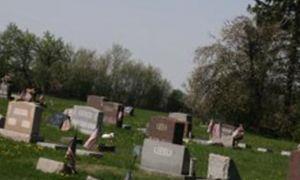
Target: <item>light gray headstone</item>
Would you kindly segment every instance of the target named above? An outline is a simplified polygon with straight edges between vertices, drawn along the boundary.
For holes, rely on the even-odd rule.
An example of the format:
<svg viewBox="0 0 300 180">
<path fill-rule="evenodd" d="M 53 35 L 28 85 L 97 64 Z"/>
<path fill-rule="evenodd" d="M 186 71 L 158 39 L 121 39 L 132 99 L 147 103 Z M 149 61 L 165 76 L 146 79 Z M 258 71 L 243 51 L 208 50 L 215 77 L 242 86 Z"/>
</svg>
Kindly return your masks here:
<svg viewBox="0 0 300 180">
<path fill-rule="evenodd" d="M 81 132 L 85 134 L 90 135 L 97 127 L 101 128 L 102 124 L 103 117 L 103 113 L 96 109 L 88 106 L 79 106 L 75 105 L 73 109 L 71 120 L 71 123 L 73 127 L 77 129 Z"/>
<path fill-rule="evenodd" d="M 207 176 L 208 179 L 230 180 L 240 180 L 241 178 L 237 170 L 233 161 L 228 157 L 216 154 L 210 153 L 212 154 L 209 154 L 208 171 Z"/>
<path fill-rule="evenodd" d="M 8 85 L 5 83 L 0 83 L 0 98 L 7 98 L 8 92 Z"/>
<path fill-rule="evenodd" d="M 40 170 L 46 173 L 60 173 L 63 169 L 64 167 L 64 163 L 62 162 L 56 161 L 49 159 L 43 158 L 39 158 L 36 168 L 38 170 Z"/>
<path fill-rule="evenodd" d="M 141 168 L 146 170 L 159 172 L 177 176 L 186 175 L 189 173 L 189 163 L 190 159 L 189 154 L 185 146 L 184 145 L 180 145 L 149 139 L 145 139 L 144 142 L 142 150 L 141 163 Z"/>
</svg>

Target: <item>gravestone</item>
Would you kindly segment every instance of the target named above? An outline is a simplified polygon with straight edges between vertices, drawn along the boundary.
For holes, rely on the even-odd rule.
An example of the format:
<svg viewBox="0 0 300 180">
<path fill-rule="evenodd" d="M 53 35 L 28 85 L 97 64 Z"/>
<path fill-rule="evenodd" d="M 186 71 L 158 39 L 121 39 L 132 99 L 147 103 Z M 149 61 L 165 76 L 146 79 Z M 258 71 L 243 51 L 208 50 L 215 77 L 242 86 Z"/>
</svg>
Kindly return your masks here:
<svg viewBox="0 0 300 180">
<path fill-rule="evenodd" d="M 106 98 L 101 96 L 89 95 L 87 99 L 87 105 L 95 108 L 103 112 L 104 113 L 103 122 L 110 124 L 113 124 L 119 126 L 117 127 L 122 127 L 124 112 L 124 108 L 122 104 L 114 102 L 107 101 L 107 99 Z"/>
<path fill-rule="evenodd" d="M 4 129 L 1 129 L 1 133 L 2 135 L 15 140 L 30 142 L 38 141 L 40 139 L 39 134 L 39 129 L 42 113 L 42 108 L 34 103 L 25 102 L 21 102 L 11 101 L 9 104 L 5 122 Z"/>
<path fill-rule="evenodd" d="M 184 132 L 184 136 L 189 138 L 191 137 L 192 129 L 192 116 L 191 116 L 187 114 L 178 112 L 173 112 L 175 113 L 169 113 L 169 117 L 176 119 L 176 120 L 185 124 Z"/>
<path fill-rule="evenodd" d="M 296 150 L 291 153 L 289 167 L 288 180 L 299 180 L 300 178 L 300 150 Z"/>
<path fill-rule="evenodd" d="M 96 109 L 88 106 L 81 106 L 75 105 L 73 109 L 71 120 L 71 124 L 76 128 L 82 133 L 88 135 L 90 135 L 96 128 L 100 128 L 102 127 L 103 113 Z"/>
<path fill-rule="evenodd" d="M 189 174 L 190 156 L 188 151 L 185 146 L 149 139 L 145 139 L 144 142 L 142 150 L 141 161 L 141 165 L 140 167 L 145 170 L 150 171 L 158 172 L 177 176 L 187 175 Z"/>
<path fill-rule="evenodd" d="M 148 135 L 150 138 L 159 140 L 176 144 L 182 144 L 183 140 L 184 128 L 184 123 L 182 123 L 177 121 L 173 118 L 167 117 L 158 116 L 156 117 L 152 117 L 147 128 L 147 131 Z"/>
<path fill-rule="evenodd" d="M 1 83 L 0 84 L 0 98 L 6 99 L 7 97 L 8 99 L 9 89 L 9 84 L 3 82 Z"/>
<path fill-rule="evenodd" d="M 210 179 L 231 180 L 240 180 L 241 178 L 233 161 L 228 157 L 215 154 L 211 154 L 213 153 L 209 154 L 208 171 L 207 178 Z"/>
<path fill-rule="evenodd" d="M 57 161 L 49 159 L 43 158 L 39 158 L 37 164 L 36 169 L 46 173 L 61 173 L 63 171 L 64 167 L 64 163 L 62 162 Z"/>
<path fill-rule="evenodd" d="M 236 128 L 233 126 L 227 124 L 221 123 L 217 123 L 215 124 L 214 124 L 212 132 L 212 139 L 211 139 L 214 144 L 221 144 L 226 147 L 233 147 L 234 140 L 232 134 L 233 136 L 233 133 Z"/>
<path fill-rule="evenodd" d="M 233 133 L 236 128 L 233 126 L 226 124 L 221 124 L 221 138 L 223 146 L 228 147 L 232 147 L 234 142 L 233 135 Z"/>
</svg>

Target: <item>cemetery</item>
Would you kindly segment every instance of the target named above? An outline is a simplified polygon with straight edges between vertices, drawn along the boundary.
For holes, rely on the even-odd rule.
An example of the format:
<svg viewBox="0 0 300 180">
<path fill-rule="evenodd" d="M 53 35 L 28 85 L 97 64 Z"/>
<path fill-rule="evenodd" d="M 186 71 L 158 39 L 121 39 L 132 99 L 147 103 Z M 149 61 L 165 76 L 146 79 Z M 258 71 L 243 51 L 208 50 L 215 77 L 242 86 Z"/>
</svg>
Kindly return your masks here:
<svg viewBox="0 0 300 180">
<path fill-rule="evenodd" d="M 87 180 L 290 180 L 300 180 L 300 0 L 249 0 L 239 1 L 217 0 L 198 0 L 130 1 L 126 0 L 108 1 L 103 0 L 91 1 L 69 0 L 22 1 L 2 0 L 0 8 L 1 15 L 0 22 L 0 180 L 58 180 L 62 179 Z"/>
<path fill-rule="evenodd" d="M 36 137 L 37 134 L 43 137 L 45 142 L 31 143 L 15 141 L 1 134 L 0 141 L 0 154 L 3 160 L 0 166 L 2 177 L 9 178 L 24 177 L 34 178 L 39 177 L 45 179 L 58 179 L 69 176 L 73 179 L 84 179 L 88 176 L 101 179 L 112 178 L 123 179 L 131 167 L 134 159 L 133 150 L 136 145 L 141 145 L 140 156 L 132 168 L 132 174 L 135 179 L 177 179 L 194 174 L 198 177 L 207 178 L 208 176 L 215 177 L 232 177 L 237 175 L 242 179 L 253 179 L 263 176 L 267 179 L 283 179 L 288 176 L 299 177 L 298 173 L 289 171 L 289 157 L 298 158 L 297 151 L 291 155 L 281 155 L 281 151 L 290 152 L 295 151 L 297 144 L 287 141 L 270 139 L 247 133 L 242 141 L 251 145 L 251 149 L 229 148 L 213 145 L 205 146 L 192 141 L 184 143 L 184 124 L 176 126 L 177 121 L 169 117 L 167 113 L 136 109 L 135 116 L 126 116 L 123 121 L 134 127 L 129 131 L 110 124 L 102 126 L 101 122 L 103 114 L 97 110 L 91 108 L 81 101 L 66 100 L 47 96 L 48 101 L 54 101 L 52 105 L 41 112 L 30 105 L 27 109 L 32 114 L 41 119 L 39 129 L 33 125 L 36 121 L 32 119 L 32 131 L 22 130 L 22 124 L 19 125 L 18 117 L 27 114 L 19 108 L 25 108 L 22 101 L 22 106 L 16 106 L 17 110 L 13 110 L 14 102 L 8 103 L 6 99 L 0 101 L 1 107 L 0 112 L 7 117 L 16 118 L 16 129 L 12 126 L 13 122 L 6 121 L 4 128 L 10 131 L 19 131 L 28 137 Z M 96 150 L 86 150 L 78 142 L 76 154 L 76 166 L 78 173 L 71 175 L 64 175 L 55 172 L 63 167 L 64 156 L 68 146 L 67 139 L 64 144 L 60 139 L 73 136 L 75 132 L 73 128 L 69 131 L 62 131 L 46 122 L 46 118 L 55 112 L 61 112 L 70 107 L 85 109 L 88 113 L 83 113 L 84 119 L 91 116 L 94 120 L 86 120 L 78 130 L 78 138 L 84 141 L 88 138 L 90 123 L 101 126 L 104 133 L 114 132 L 115 136 L 113 140 L 115 151 L 101 153 Z M 192 131 L 195 138 L 209 139 L 209 135 L 201 124 L 193 119 L 193 126 Z M 44 163 L 50 163 L 53 162 L 53 168 L 46 170 L 54 173 L 45 173 L 38 169 L 43 169 Z M 273 153 L 260 153 L 254 149 L 262 147 L 272 149 Z M 136 129 L 145 127 L 148 122 L 148 136 Z M 111 140 L 99 138 L 98 143 L 109 144 Z M 290 163 L 297 168 L 298 160 L 294 160 Z M 13 164 L 16 170 L 6 167 Z M 174 127 L 179 129 L 174 137 Z M 72 111 L 74 116 L 76 121 L 76 112 Z M 167 132 L 159 134 L 159 130 Z M 5 109 L 10 105 L 10 110 Z M 192 158 L 194 163 L 191 168 Z"/>
</svg>

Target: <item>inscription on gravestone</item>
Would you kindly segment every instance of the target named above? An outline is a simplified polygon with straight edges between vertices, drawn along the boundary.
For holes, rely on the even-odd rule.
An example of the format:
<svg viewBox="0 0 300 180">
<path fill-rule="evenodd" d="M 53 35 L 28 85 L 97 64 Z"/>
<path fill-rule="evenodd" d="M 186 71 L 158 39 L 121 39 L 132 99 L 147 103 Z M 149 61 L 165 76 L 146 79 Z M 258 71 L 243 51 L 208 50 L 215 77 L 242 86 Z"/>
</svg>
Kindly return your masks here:
<svg viewBox="0 0 300 180">
<path fill-rule="evenodd" d="M 141 168 L 146 170 L 159 172 L 177 176 L 186 175 L 189 173 L 189 164 L 190 158 L 188 150 L 182 145 L 173 144 L 165 142 L 158 141 L 150 139 L 146 139 L 145 138 L 144 143 L 142 150 L 141 163 Z"/>
<path fill-rule="evenodd" d="M 15 102 L 13 101 L 9 103 L 4 129 L 7 130 L 23 134 L 28 135 L 30 141 L 35 139 L 34 138 L 39 138 L 39 129 L 41 118 L 42 112 L 42 108 L 39 106 L 33 103 L 25 102 Z"/>
<path fill-rule="evenodd" d="M 172 143 L 178 144 L 182 144 L 183 140 L 184 126 L 184 124 L 180 122 L 178 122 L 174 119 L 169 117 L 152 117 L 149 124 L 147 131 L 150 138 Z"/>
<path fill-rule="evenodd" d="M 97 128 L 101 128 L 102 125 L 103 113 L 96 109 L 91 107 L 85 106 L 74 106 L 73 112 L 72 114 L 71 121 L 72 125 L 76 128 L 81 132 L 85 134 L 89 135 Z"/>
</svg>

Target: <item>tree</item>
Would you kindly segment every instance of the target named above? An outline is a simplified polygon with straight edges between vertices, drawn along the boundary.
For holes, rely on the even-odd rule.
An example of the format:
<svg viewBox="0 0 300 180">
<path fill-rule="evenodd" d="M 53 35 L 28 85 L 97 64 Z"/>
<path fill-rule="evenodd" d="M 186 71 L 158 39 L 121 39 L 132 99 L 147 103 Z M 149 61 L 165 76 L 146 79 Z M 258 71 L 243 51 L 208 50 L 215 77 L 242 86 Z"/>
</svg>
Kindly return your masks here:
<svg viewBox="0 0 300 180">
<path fill-rule="evenodd" d="M 255 16 L 258 26 L 269 25 L 278 25 L 284 33 L 284 36 L 282 36 L 281 51 L 284 56 L 284 66 L 286 67 L 284 70 L 285 74 L 285 98 L 284 102 L 285 106 L 285 113 L 287 117 L 287 122 L 283 123 L 283 127 L 287 124 L 296 123 L 292 122 L 291 118 L 295 104 L 295 93 L 296 87 L 300 80 L 296 78 L 299 77 L 300 41 L 300 0 L 284 0 L 286 1 L 278 0 L 256 0 L 256 4 L 251 7 L 250 5 L 249 9 Z"/>
<path fill-rule="evenodd" d="M 273 77 L 272 73 L 272 69 L 275 62 L 273 56 L 276 56 L 276 45 L 273 44 L 275 35 L 278 32 L 276 27 L 257 27 L 255 23 L 250 19 L 246 17 L 239 17 L 226 24 L 222 31 L 222 37 L 213 44 L 205 47 L 201 47 L 196 50 L 195 61 L 197 65 L 193 72 L 192 76 L 189 80 L 188 93 L 188 100 L 190 107 L 203 116 L 211 116 L 223 119 L 234 123 L 238 123 L 242 122 L 256 129 L 263 124 L 260 123 L 264 118 L 266 104 L 264 104 L 266 97 L 266 88 L 270 78 Z"/>
<path fill-rule="evenodd" d="M 14 74 L 14 81 L 18 83 L 18 87 L 19 89 L 25 86 L 31 86 L 34 84 L 32 74 L 32 67 L 35 60 L 35 56 L 37 44 L 37 39 L 35 35 L 27 31 L 23 31 L 18 28 L 15 24 L 9 24 L 4 32 L 2 32 L 0 44 L 1 50 L 1 61 L 6 67 L 10 67 L 5 71 L 9 71 Z"/>
<path fill-rule="evenodd" d="M 36 52 L 36 61 L 34 65 L 35 80 L 38 87 L 41 87 L 42 91 L 45 92 L 54 91 L 58 85 L 58 84 L 62 84 L 61 77 L 64 70 L 65 65 L 70 61 L 70 49 L 60 38 L 56 39 L 51 33 L 47 31 L 44 35 L 42 39 L 39 40 Z"/>
</svg>

